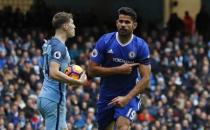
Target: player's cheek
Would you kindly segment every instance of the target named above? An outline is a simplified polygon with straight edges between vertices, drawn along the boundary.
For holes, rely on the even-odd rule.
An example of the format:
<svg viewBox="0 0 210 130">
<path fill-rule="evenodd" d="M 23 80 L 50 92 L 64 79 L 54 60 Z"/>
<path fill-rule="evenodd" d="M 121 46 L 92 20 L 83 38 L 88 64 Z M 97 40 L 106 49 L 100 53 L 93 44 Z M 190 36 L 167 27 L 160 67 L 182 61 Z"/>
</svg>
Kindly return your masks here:
<svg viewBox="0 0 210 130">
<path fill-rule="evenodd" d="M 120 25 L 118 23 L 117 25 L 117 29 L 120 29 Z"/>
</svg>

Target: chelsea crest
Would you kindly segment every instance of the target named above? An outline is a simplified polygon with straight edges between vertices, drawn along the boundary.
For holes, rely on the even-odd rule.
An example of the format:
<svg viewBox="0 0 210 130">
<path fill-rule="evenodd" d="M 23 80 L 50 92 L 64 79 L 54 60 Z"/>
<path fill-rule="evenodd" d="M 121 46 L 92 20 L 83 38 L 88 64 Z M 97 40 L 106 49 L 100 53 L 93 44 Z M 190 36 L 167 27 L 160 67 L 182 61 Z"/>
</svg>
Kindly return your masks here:
<svg viewBox="0 0 210 130">
<path fill-rule="evenodd" d="M 136 57 L 136 53 L 133 51 L 131 51 L 131 53 L 130 51 L 128 55 L 130 59 L 134 59 Z"/>
</svg>

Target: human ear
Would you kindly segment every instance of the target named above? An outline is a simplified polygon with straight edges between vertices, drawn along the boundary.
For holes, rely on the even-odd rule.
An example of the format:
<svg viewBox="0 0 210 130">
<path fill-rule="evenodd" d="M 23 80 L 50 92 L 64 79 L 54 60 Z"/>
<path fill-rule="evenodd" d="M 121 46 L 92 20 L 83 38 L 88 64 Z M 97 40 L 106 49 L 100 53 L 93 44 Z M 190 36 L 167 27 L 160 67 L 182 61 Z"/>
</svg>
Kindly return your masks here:
<svg viewBox="0 0 210 130">
<path fill-rule="evenodd" d="M 134 31 L 137 27 L 138 23 L 136 22 L 134 22 L 133 27 Z"/>
</svg>

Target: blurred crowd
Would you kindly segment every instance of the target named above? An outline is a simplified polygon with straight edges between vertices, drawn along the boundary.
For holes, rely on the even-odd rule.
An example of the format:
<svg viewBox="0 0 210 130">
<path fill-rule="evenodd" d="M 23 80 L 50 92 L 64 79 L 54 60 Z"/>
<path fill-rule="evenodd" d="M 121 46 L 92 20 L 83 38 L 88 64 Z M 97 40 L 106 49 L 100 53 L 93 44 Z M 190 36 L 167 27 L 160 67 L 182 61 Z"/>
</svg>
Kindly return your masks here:
<svg viewBox="0 0 210 130">
<path fill-rule="evenodd" d="M 174 12 L 171 17 L 166 27 L 143 32 L 141 36 L 149 45 L 151 53 L 151 60 L 152 70 L 150 86 L 143 96 L 145 100 L 134 121 L 131 128 L 133 130 L 205 130 L 210 129 L 210 72 L 209 68 L 210 54 L 210 44 L 207 30 L 209 29 L 209 14 L 202 8 L 194 22 L 188 11 L 184 18 L 179 18 Z M 36 100 L 42 86 L 43 76 L 39 65 L 42 53 L 41 47 L 45 38 L 50 38 L 50 32 L 41 30 L 39 25 L 33 25 L 30 19 L 31 24 L 23 24 L 23 21 L 29 23 L 27 19 L 21 19 L 22 17 L 26 18 L 25 14 L 12 13 L 11 21 L 7 18 L 8 8 L 0 12 L 0 17 L 9 20 L 6 22 L 1 19 L 0 26 L 0 42 L 0 130 L 40 130 L 44 129 L 43 123 L 43 119 L 37 110 Z M 89 77 L 89 82 L 86 86 L 75 88 L 68 85 L 67 102 L 67 118 L 69 130 L 97 130 L 96 117 L 95 117 L 100 77 L 93 78 Z M 85 28 L 73 39 L 66 42 L 72 59 L 72 63 L 80 65 L 86 70 L 90 53 L 94 46 L 99 34 L 103 33 L 108 30 L 95 27 L 93 28 Z M 14 24 L 14 18 L 18 24 Z"/>
</svg>

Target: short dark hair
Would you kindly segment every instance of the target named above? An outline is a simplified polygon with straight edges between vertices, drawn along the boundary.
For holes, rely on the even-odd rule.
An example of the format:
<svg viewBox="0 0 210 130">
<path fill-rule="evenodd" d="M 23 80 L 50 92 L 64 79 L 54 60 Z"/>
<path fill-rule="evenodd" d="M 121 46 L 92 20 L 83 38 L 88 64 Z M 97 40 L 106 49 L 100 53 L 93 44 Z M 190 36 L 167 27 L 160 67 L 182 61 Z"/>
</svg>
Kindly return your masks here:
<svg viewBox="0 0 210 130">
<path fill-rule="evenodd" d="M 53 17 L 52 22 L 52 26 L 56 29 L 60 28 L 63 24 L 69 22 L 69 20 L 73 18 L 73 15 L 71 13 L 63 12 L 60 12 L 56 13 Z"/>
<path fill-rule="evenodd" d="M 130 16 L 134 22 L 135 21 L 137 20 L 137 14 L 132 8 L 128 7 L 122 7 L 118 9 L 118 16 L 121 14 Z"/>
</svg>

